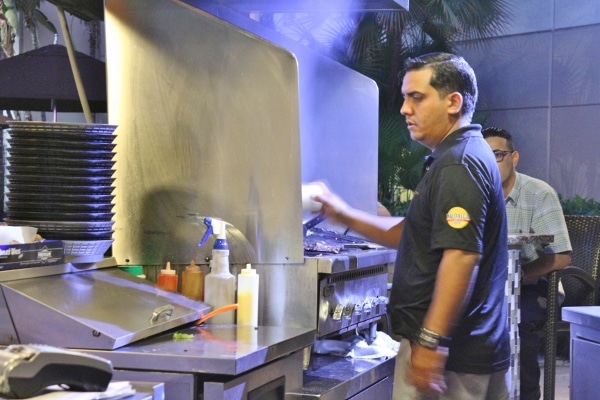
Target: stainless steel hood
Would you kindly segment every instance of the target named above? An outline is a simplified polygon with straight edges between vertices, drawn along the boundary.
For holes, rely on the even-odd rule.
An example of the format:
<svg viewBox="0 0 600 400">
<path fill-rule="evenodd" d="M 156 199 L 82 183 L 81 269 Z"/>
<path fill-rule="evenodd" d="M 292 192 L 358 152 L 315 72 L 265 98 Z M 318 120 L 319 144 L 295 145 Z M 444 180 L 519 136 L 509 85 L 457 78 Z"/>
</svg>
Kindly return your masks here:
<svg viewBox="0 0 600 400">
<path fill-rule="evenodd" d="M 226 5 L 214 1 L 140 0 L 105 0 L 105 19 L 106 23 L 109 121 L 117 125 L 115 215 L 113 254 L 119 264 L 163 265 L 167 260 L 176 265 L 186 265 L 193 259 L 202 264 L 210 255 L 210 244 L 201 249 L 196 246 L 204 231 L 202 224 L 193 221 L 195 215 L 206 215 L 226 220 L 238 229 L 252 248 L 253 259 L 241 257 L 231 240 L 231 263 L 300 264 L 304 263 L 301 193 L 301 183 L 322 178 L 354 206 L 375 212 L 377 193 L 378 113 L 378 89 L 374 81 L 292 40 Z"/>
</svg>

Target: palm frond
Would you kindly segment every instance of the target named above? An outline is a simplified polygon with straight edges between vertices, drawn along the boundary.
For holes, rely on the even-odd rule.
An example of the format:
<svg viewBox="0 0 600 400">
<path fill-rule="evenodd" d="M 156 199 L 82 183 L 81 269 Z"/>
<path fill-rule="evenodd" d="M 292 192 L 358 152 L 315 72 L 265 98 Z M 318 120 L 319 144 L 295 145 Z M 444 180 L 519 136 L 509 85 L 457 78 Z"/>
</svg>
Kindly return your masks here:
<svg viewBox="0 0 600 400">
<path fill-rule="evenodd" d="M 380 91 L 379 144 L 379 199 L 391 199 L 398 186 L 414 190 L 420 178 L 422 161 L 428 150 L 411 139 L 403 117 L 398 113 L 403 100 L 400 92 L 403 66 L 406 58 L 436 51 L 453 52 L 454 43 L 460 40 L 476 44 L 489 37 L 502 31 L 512 17 L 512 4 L 504 0 L 410 0 L 410 10 L 340 14 L 297 14 L 264 16 L 272 19 L 269 22 L 287 35 L 369 77 L 377 83 Z"/>
</svg>

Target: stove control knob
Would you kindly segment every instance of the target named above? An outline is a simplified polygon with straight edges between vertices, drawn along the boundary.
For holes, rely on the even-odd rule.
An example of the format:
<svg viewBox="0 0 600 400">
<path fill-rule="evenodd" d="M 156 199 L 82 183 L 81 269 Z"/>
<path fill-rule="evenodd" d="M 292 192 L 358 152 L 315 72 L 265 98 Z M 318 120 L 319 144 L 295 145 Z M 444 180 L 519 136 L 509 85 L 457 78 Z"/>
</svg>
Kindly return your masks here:
<svg viewBox="0 0 600 400">
<path fill-rule="evenodd" d="M 358 317 L 360 318 L 361 313 L 362 315 L 363 309 L 363 305 L 358 303 L 354 305 L 354 307 L 353 314 Z"/>
<path fill-rule="evenodd" d="M 332 319 L 336 321 L 337 321 L 341 320 L 344 309 L 343 305 L 339 304 L 334 308 L 332 315 Z"/>
<path fill-rule="evenodd" d="M 370 299 L 372 298 L 365 300 L 362 306 L 363 312 L 363 313 L 368 314 L 370 314 L 372 310 L 374 299 Z"/>
<path fill-rule="evenodd" d="M 376 306 L 376 314 L 382 314 L 386 312 L 386 306 L 389 302 L 389 298 L 384 296 L 378 296 L 375 300 L 374 298 L 374 303 Z"/>
<path fill-rule="evenodd" d="M 353 303 L 349 303 L 345 308 L 344 306 L 343 314 L 343 318 L 348 319 L 350 319 L 352 316 L 353 310 L 355 306 Z"/>
</svg>

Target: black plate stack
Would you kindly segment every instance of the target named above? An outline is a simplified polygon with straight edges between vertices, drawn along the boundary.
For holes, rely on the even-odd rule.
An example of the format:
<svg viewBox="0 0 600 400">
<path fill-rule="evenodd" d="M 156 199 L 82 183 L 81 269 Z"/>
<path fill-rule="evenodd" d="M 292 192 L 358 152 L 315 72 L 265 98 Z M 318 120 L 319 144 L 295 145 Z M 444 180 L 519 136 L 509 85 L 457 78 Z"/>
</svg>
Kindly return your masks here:
<svg viewBox="0 0 600 400">
<path fill-rule="evenodd" d="M 46 239 L 64 240 L 66 257 L 70 262 L 74 258 L 81 262 L 98 262 L 112 243 L 114 173 L 115 125 L 29 122 L 9 122 L 9 128 L 4 131 L 4 141 L 6 158 L 5 169 L 5 221 L 8 225 L 37 227 L 40 235 Z"/>
</svg>

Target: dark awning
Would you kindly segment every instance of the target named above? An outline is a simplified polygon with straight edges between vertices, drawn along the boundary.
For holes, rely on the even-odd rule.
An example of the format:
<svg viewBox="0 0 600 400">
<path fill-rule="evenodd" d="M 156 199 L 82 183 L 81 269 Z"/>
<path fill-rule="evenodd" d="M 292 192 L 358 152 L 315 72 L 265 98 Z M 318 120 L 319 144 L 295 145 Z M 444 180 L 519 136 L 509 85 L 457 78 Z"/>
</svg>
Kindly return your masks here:
<svg viewBox="0 0 600 400">
<path fill-rule="evenodd" d="M 53 111 L 52 102 L 54 99 L 57 111 L 68 112 L 81 112 L 82 109 L 66 48 L 61 45 L 50 45 L 1 60 L 0 65 L 0 109 L 11 110 Z M 85 91 L 92 112 L 107 112 L 106 75 L 106 68 L 105 63 L 92 57 L 79 52 L 75 52 L 78 66 Z"/>
<path fill-rule="evenodd" d="M 47 0 L 50 2 L 58 6 L 62 7 L 64 11 L 68 12 L 81 19 L 86 21 L 99 20 L 104 20 L 104 4 L 103 0 Z"/>
</svg>

